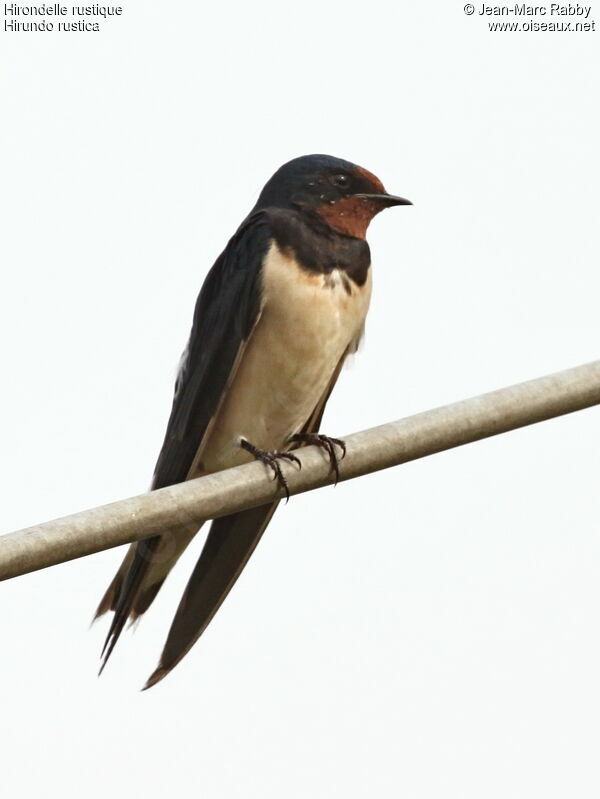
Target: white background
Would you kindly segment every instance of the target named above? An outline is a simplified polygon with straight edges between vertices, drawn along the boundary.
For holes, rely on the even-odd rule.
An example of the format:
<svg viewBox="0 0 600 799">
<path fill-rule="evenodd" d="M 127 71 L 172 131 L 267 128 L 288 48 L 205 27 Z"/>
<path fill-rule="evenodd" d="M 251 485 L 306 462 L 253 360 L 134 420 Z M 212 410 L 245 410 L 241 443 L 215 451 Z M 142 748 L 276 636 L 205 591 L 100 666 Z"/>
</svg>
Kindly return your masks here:
<svg viewBox="0 0 600 799">
<path fill-rule="evenodd" d="M 338 384 L 323 429 L 336 436 L 598 358 L 598 267 L 600 34 L 490 33 L 482 16 L 465 17 L 462 2 L 197 3 L 139 0 L 97 34 L 0 34 L 2 73 L 1 399 L 2 530 L 6 532 L 146 490 L 169 412 L 174 375 L 202 278 L 274 169 L 301 153 L 326 152 L 358 162 L 380 176 L 389 190 L 411 198 L 415 207 L 387 210 L 370 227 L 375 284 L 365 346 Z M 199 644 L 162 685 L 143 694 L 138 690 L 154 667 L 175 608 L 202 542 L 196 541 L 135 633 L 124 635 L 102 679 L 95 677 L 105 621 L 88 631 L 89 619 L 123 553 L 111 551 L 1 584 L 0 787 L 5 797 L 365 797 L 595 797 L 599 796 L 600 694 L 600 414 L 593 409 L 293 500 L 280 510 L 236 587 Z"/>
</svg>

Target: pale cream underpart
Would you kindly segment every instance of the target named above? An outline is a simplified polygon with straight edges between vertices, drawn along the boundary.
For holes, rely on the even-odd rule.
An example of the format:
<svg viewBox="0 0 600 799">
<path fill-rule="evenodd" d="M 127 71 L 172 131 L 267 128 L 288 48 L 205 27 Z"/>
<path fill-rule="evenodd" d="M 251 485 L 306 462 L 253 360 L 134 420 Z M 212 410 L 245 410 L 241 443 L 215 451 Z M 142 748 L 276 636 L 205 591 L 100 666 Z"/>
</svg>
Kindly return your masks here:
<svg viewBox="0 0 600 799">
<path fill-rule="evenodd" d="M 241 354 L 234 377 L 190 471 L 189 477 L 226 468 L 252 460 L 252 456 L 240 447 L 241 437 L 266 450 L 288 448 L 289 437 L 303 428 L 326 390 L 337 366 L 344 355 L 355 350 L 362 333 L 371 293 L 371 269 L 365 286 L 359 287 L 337 270 L 327 275 L 306 272 L 293 259 L 282 255 L 273 244 L 264 263 L 262 313 L 245 350 Z M 191 523 L 163 535 L 139 590 L 141 594 L 154 583 L 162 581 L 198 530 L 199 525 Z M 124 573 L 133 556 L 134 544 L 120 570 Z"/>
<path fill-rule="evenodd" d="M 197 471 L 210 472 L 251 461 L 253 457 L 239 446 L 241 437 L 264 450 L 284 449 L 289 445 L 289 437 L 302 429 L 323 395 L 335 370 L 344 354 L 355 349 L 362 333 L 371 293 L 371 269 L 364 285 L 359 287 L 338 269 L 328 274 L 313 273 L 299 267 L 294 259 L 285 255 L 273 244 L 264 262 L 262 312 L 214 422 L 202 447 Z"/>
</svg>

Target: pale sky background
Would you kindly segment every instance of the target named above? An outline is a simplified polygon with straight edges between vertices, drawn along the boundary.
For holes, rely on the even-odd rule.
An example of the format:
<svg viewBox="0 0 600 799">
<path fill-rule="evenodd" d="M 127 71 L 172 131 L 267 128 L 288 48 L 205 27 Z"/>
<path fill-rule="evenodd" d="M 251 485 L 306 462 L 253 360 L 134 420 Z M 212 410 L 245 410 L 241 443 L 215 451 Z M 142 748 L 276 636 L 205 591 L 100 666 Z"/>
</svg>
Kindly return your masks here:
<svg viewBox="0 0 600 799">
<path fill-rule="evenodd" d="M 142 492 L 149 482 L 169 411 L 175 370 L 189 330 L 195 297 L 207 271 L 273 171 L 294 156 L 321 151 L 353 160 L 380 175 L 388 190 L 412 198 L 415 207 L 384 212 L 370 228 L 375 290 L 364 347 L 336 387 L 323 427 L 335 436 L 599 358 L 599 329 L 600 33 L 490 33 L 481 15 L 465 16 L 462 2 L 220 3 L 138 0 L 96 34 L 0 34 L 2 126 L 0 327 L 4 389 L 0 397 L 3 532 Z M 1 584 L 0 789 L 5 797 L 202 797 L 207 799 L 396 796 L 414 799 L 598 797 L 600 729 L 600 410 L 593 409 L 299 498 L 281 508 L 243 575 L 201 641 L 165 682 L 145 694 L 138 691 L 155 665 L 173 613 L 202 542 L 196 541 L 135 633 L 124 635 L 102 679 L 95 677 L 106 622 L 87 630 L 92 613 L 123 553 L 111 551 Z"/>
</svg>

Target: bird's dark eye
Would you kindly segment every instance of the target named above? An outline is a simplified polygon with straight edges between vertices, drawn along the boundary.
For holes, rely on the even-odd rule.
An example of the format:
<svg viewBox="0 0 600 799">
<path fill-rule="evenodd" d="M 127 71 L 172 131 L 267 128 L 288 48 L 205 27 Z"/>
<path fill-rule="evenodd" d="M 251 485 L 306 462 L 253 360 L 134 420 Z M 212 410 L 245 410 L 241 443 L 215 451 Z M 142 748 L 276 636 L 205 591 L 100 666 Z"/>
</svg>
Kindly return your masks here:
<svg viewBox="0 0 600 799">
<path fill-rule="evenodd" d="M 349 186 L 349 177 L 344 174 L 338 174 L 331 177 L 331 182 L 336 186 L 340 188 L 345 188 Z"/>
</svg>

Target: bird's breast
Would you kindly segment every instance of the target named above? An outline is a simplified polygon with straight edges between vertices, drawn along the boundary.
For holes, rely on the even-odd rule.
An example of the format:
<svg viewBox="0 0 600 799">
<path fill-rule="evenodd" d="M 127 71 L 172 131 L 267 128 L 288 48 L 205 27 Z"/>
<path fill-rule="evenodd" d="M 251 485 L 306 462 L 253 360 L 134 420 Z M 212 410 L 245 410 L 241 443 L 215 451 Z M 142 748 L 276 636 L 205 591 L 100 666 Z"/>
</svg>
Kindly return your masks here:
<svg viewBox="0 0 600 799">
<path fill-rule="evenodd" d="M 344 271 L 335 269 L 326 273 L 305 270 L 291 254 L 285 254 L 273 243 L 264 261 L 262 273 L 262 313 L 242 356 L 236 372 L 203 448 L 202 464 L 206 472 L 226 468 L 249 460 L 250 456 L 238 446 L 241 436 L 262 449 L 278 449 L 285 446 L 288 438 L 302 429 L 326 390 L 335 370 L 347 351 L 355 348 L 363 329 L 371 292 L 371 276 L 360 287 L 350 279 Z"/>
</svg>

